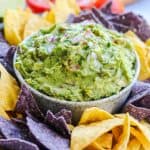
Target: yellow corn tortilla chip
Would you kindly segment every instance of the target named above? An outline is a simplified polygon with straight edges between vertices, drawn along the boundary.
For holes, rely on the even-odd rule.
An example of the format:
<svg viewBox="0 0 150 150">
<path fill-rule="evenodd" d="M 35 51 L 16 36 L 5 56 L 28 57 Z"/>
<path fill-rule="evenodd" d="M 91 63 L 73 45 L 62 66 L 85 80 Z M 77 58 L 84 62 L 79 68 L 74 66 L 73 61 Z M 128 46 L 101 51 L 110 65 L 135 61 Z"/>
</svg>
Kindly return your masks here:
<svg viewBox="0 0 150 150">
<path fill-rule="evenodd" d="M 16 45 L 20 43 L 22 41 L 23 37 L 24 27 L 31 13 L 30 11 L 26 10 L 26 11 L 19 9 L 9 9 L 5 12 L 4 19 L 4 32 L 6 40 L 12 45 Z"/>
<path fill-rule="evenodd" d="M 143 120 L 144 121 L 139 122 L 144 126 L 146 126 L 146 129 L 147 127 L 150 131 L 150 124 L 147 122 Z"/>
<path fill-rule="evenodd" d="M 100 122 L 92 123 L 88 125 L 82 125 L 75 127 L 72 133 L 71 138 L 71 150 L 81 150 L 85 148 L 93 142 L 99 137 L 108 132 L 112 130 L 114 127 L 122 125 L 124 121 L 123 119 L 115 118 L 111 119 L 104 120 Z"/>
<path fill-rule="evenodd" d="M 69 3 L 70 8 L 74 9 L 75 14 L 79 14 L 80 12 L 80 8 L 77 3 L 76 0 L 68 0 L 68 5 Z"/>
<path fill-rule="evenodd" d="M 4 119 L 9 119 L 9 117 L 2 107 L 0 107 L 0 116 L 6 118 Z"/>
<path fill-rule="evenodd" d="M 122 132 L 122 126 L 117 126 L 119 127 L 116 127 L 112 129 L 112 133 L 114 138 L 115 143 L 117 143 Z"/>
<path fill-rule="evenodd" d="M 149 150 L 150 146 L 150 144 L 149 140 L 142 134 L 143 133 L 138 130 L 132 127 L 131 128 L 131 134 L 136 137 L 136 138 L 142 145 L 145 150 Z"/>
<path fill-rule="evenodd" d="M 135 127 L 138 128 L 145 137 L 147 140 L 148 138 L 149 143 L 150 141 L 150 131 L 148 127 L 146 126 L 145 126 L 137 120 L 131 116 L 129 117 L 130 121 L 131 127 Z M 123 119 L 125 116 L 124 114 L 119 114 L 117 115 L 116 116 Z"/>
<path fill-rule="evenodd" d="M 0 82 L 0 107 L 4 108 L 5 111 L 10 111 L 14 110 L 16 103 L 19 92 L 19 86 L 17 84 L 16 80 L 8 73 L 4 67 L 0 64 L 0 71 L 1 75 Z"/>
<path fill-rule="evenodd" d="M 130 116 L 131 127 L 132 126 L 138 128 L 141 133 L 142 135 L 143 133 L 143 135 L 149 142 L 150 144 L 150 131 L 148 127 L 143 125 L 137 121 L 137 120 Z"/>
<path fill-rule="evenodd" d="M 46 12 L 43 16 L 44 20 L 45 19 L 52 24 L 55 24 L 55 15 L 53 10 L 52 10 L 48 12 Z"/>
<path fill-rule="evenodd" d="M 84 149 L 87 150 L 101 150 L 105 149 L 110 150 L 112 149 L 113 135 L 111 133 L 107 133 L 105 134 L 100 137 L 90 145 L 86 148 Z"/>
<path fill-rule="evenodd" d="M 130 125 L 129 114 L 126 114 L 125 116 L 123 128 L 123 131 L 120 137 L 119 138 L 118 142 L 113 148 L 113 150 L 126 150 L 127 149 L 128 141 L 129 143 L 130 133 Z"/>
<path fill-rule="evenodd" d="M 55 3 L 55 4 L 52 9 L 52 10 L 54 13 L 55 19 L 55 23 L 61 23 L 65 22 L 68 17 L 68 15 L 73 14 L 78 14 L 79 12 L 79 7 L 76 2 L 75 0 L 56 0 Z"/>
<path fill-rule="evenodd" d="M 141 146 L 140 142 L 135 138 L 133 138 L 133 140 L 132 138 L 128 144 L 127 150 L 140 150 Z"/>
<path fill-rule="evenodd" d="M 143 41 L 142 41 L 132 32 L 130 31 L 126 33 L 126 36 L 132 41 L 136 51 L 139 57 L 141 65 L 141 68 L 139 78 L 140 80 L 144 80 L 149 78 L 150 76 L 150 59 L 149 61 L 150 57 L 150 50 Z"/>
<path fill-rule="evenodd" d="M 35 32 L 39 31 L 41 28 L 50 27 L 50 23 L 48 21 L 41 17 L 37 15 L 32 14 L 32 16 L 31 14 L 25 26 L 24 33 L 24 38 L 25 38 L 30 35 L 34 33 Z"/>
<path fill-rule="evenodd" d="M 150 46 L 150 39 L 149 39 L 146 41 L 146 45 L 149 46 Z"/>
<path fill-rule="evenodd" d="M 107 120 L 105 119 L 110 119 L 114 118 L 113 115 L 112 115 L 109 113 L 103 110 L 96 107 L 91 107 L 93 108 L 86 109 L 83 113 L 80 120 L 79 124 L 87 124 L 98 121 Z"/>
</svg>

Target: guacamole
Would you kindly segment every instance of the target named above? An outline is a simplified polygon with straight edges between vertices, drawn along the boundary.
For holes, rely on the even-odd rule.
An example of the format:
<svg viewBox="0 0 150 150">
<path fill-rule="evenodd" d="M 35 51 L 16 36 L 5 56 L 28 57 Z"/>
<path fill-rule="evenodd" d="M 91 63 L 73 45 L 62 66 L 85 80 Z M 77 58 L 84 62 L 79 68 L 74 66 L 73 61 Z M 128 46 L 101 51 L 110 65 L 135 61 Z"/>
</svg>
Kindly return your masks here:
<svg viewBox="0 0 150 150">
<path fill-rule="evenodd" d="M 70 101 L 86 101 L 99 100 L 97 99 L 108 97 L 119 92 L 122 89 L 130 84 L 135 74 L 135 65 L 136 59 L 132 44 L 129 39 L 125 37 L 125 35 L 116 32 L 105 28 L 99 24 L 87 23 L 81 23 L 79 24 L 61 24 L 55 25 L 49 29 L 44 29 L 34 34 L 28 38 L 20 44 L 20 51 L 18 51 L 16 62 L 16 67 L 23 77 L 28 84 L 37 90 L 45 94 L 62 100 L 64 99 Z"/>
</svg>

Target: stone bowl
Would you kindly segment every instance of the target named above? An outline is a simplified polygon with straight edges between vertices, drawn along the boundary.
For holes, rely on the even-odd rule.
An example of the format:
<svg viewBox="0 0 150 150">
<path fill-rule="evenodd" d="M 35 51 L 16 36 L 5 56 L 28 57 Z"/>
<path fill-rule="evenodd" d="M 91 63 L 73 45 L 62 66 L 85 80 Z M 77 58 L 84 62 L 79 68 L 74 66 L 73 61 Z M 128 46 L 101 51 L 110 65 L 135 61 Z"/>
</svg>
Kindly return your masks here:
<svg viewBox="0 0 150 150">
<path fill-rule="evenodd" d="M 59 111 L 61 109 L 65 108 L 71 110 L 73 115 L 73 122 L 76 124 L 79 120 L 84 110 L 91 107 L 97 107 L 107 111 L 111 113 L 115 113 L 120 110 L 120 109 L 124 104 L 131 91 L 132 87 L 135 83 L 137 81 L 140 70 L 140 64 L 139 59 L 135 51 L 136 57 L 136 61 L 135 68 L 136 72 L 134 77 L 132 81 L 128 86 L 123 89 L 118 93 L 114 95 L 109 97 L 96 100 L 92 101 L 80 102 L 75 102 L 64 100 L 60 100 L 56 98 L 48 96 L 36 90 L 26 83 L 22 76 L 19 72 L 15 67 L 16 58 L 17 56 L 17 51 L 14 56 L 13 62 L 14 66 L 15 73 L 21 85 L 24 85 L 31 90 L 32 93 L 36 99 L 38 104 L 42 111 L 43 110 L 45 112 L 49 109 L 53 111 L 54 113 Z"/>
</svg>

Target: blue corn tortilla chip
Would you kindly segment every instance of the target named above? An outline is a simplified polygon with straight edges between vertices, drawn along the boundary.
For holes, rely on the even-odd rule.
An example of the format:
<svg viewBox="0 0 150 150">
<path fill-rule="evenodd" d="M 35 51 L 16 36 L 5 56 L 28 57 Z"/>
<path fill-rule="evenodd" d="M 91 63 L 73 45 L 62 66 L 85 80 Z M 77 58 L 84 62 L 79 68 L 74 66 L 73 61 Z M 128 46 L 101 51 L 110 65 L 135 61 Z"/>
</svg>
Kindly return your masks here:
<svg viewBox="0 0 150 150">
<path fill-rule="evenodd" d="M 150 110 L 146 108 L 140 107 L 138 107 L 132 104 L 130 104 L 126 106 L 125 111 L 125 112 L 129 112 L 130 114 L 131 115 L 135 118 L 139 120 L 140 121 L 146 119 L 147 121 L 150 117 Z"/>
<path fill-rule="evenodd" d="M 131 91 L 131 96 L 133 96 L 137 95 L 137 94 L 142 92 L 150 88 L 150 84 L 138 81 L 139 82 L 136 82 Z"/>
<path fill-rule="evenodd" d="M 102 8 L 100 9 L 93 8 L 92 10 L 81 11 L 81 13 L 77 16 L 72 15 L 68 18 L 67 22 L 72 23 L 78 23 L 84 21 L 92 21 L 103 25 L 107 28 L 119 31 L 124 33 L 130 30 L 134 32 L 141 40 L 145 41 L 150 38 L 150 26 L 147 22 L 143 17 L 132 12 L 128 12 L 120 15 L 112 13 L 111 8 L 112 2 L 108 3 Z"/>
<path fill-rule="evenodd" d="M 10 138 L 14 138 L 25 139 L 25 135 L 22 133 L 21 129 L 14 124 L 11 120 L 7 120 L 1 117 L 0 118 L 0 131 L 3 136 L 8 139 Z"/>
<path fill-rule="evenodd" d="M 30 112 L 28 113 L 39 119 L 42 120 L 44 119 L 44 115 L 43 114 L 39 108 L 34 97 L 33 96 L 30 90 L 24 85 L 21 87 L 21 91 L 16 105 L 15 112 L 23 114 L 26 114 L 26 112 Z"/>
<path fill-rule="evenodd" d="M 130 12 L 120 15 L 114 17 L 109 20 L 113 23 L 121 24 L 119 25 L 124 25 L 125 27 L 125 28 L 122 26 L 122 28 L 120 27 L 121 28 L 117 28 L 117 26 L 115 26 L 115 24 L 114 25 L 116 29 L 117 31 L 124 32 L 128 32 L 126 31 L 130 30 L 137 34 L 137 36 L 138 36 L 144 41 L 145 41 L 150 38 L 150 26 L 143 17 L 132 12 Z"/>
<path fill-rule="evenodd" d="M 58 117 L 55 115 L 49 110 L 49 112 L 48 110 L 45 118 L 45 121 L 49 126 L 57 131 L 62 135 L 67 138 L 70 138 L 70 132 L 68 128 L 67 123 L 64 117 L 59 114 Z"/>
<path fill-rule="evenodd" d="M 0 58 L 4 58 L 6 55 L 10 47 L 10 46 L 4 38 L 3 34 L 2 33 L 1 31 L 0 33 Z"/>
<path fill-rule="evenodd" d="M 8 51 L 5 57 L 4 58 L 3 64 L 9 73 L 12 74 L 17 80 L 16 76 L 15 71 L 14 73 L 13 62 L 13 58 L 15 53 L 17 49 L 15 46 L 11 46 L 8 50 Z"/>
<path fill-rule="evenodd" d="M 124 112 L 128 112 L 137 119 L 140 120 L 144 120 L 144 119 L 150 122 L 150 84 L 147 83 L 147 80 L 146 83 L 142 82 L 137 82 L 132 89 L 130 97 L 129 96 L 128 101 L 124 108 Z"/>
<path fill-rule="evenodd" d="M 27 118 L 27 125 L 30 131 L 37 141 L 43 145 L 46 149 L 51 150 L 69 150 L 69 140 L 63 137 L 56 132 L 54 131 L 46 125 L 42 123 L 38 122 L 35 121 L 28 117 Z"/>
<path fill-rule="evenodd" d="M 13 139 L 0 139 L 0 148 L 4 149 L 5 150 L 40 150 L 37 145 L 34 144 L 30 142 L 16 138 L 11 138 Z"/>
<path fill-rule="evenodd" d="M 66 123 L 71 124 L 72 122 L 72 112 L 71 111 L 66 109 L 63 109 L 61 110 L 54 115 L 57 117 L 63 116 L 66 122 Z"/>
<path fill-rule="evenodd" d="M 15 78 L 15 75 L 13 67 L 13 57 L 16 50 L 16 47 L 14 46 L 10 46 L 4 38 L 3 34 L 2 33 L 1 31 L 0 34 L 0 62 L 2 63 L 9 73 L 11 73 Z"/>
</svg>

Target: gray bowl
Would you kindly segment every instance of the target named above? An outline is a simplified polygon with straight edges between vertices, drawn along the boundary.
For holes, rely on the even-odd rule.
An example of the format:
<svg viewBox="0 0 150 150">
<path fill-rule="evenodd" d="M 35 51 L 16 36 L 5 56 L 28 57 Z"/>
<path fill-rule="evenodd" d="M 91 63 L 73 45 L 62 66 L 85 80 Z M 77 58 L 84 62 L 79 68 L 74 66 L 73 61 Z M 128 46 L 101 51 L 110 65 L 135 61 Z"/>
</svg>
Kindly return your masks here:
<svg viewBox="0 0 150 150">
<path fill-rule="evenodd" d="M 15 73 L 17 77 L 21 84 L 23 84 L 29 88 L 35 97 L 39 106 L 44 112 L 49 109 L 53 111 L 54 112 L 58 112 L 60 109 L 65 108 L 71 110 L 73 114 L 73 122 L 76 123 L 78 122 L 82 113 L 86 108 L 93 107 L 98 107 L 107 111 L 111 113 L 114 113 L 118 111 L 125 102 L 131 91 L 132 87 L 137 80 L 139 74 L 140 68 L 140 64 L 139 59 L 135 51 L 136 57 L 136 63 L 135 67 L 136 71 L 135 76 L 133 80 L 127 87 L 122 90 L 117 94 L 109 97 L 93 101 L 83 102 L 73 102 L 64 100 L 60 100 L 53 97 L 48 96 L 36 90 L 26 83 L 22 76 L 19 72 L 15 67 L 16 58 L 17 56 L 17 51 L 14 56 L 14 67 Z"/>
</svg>

